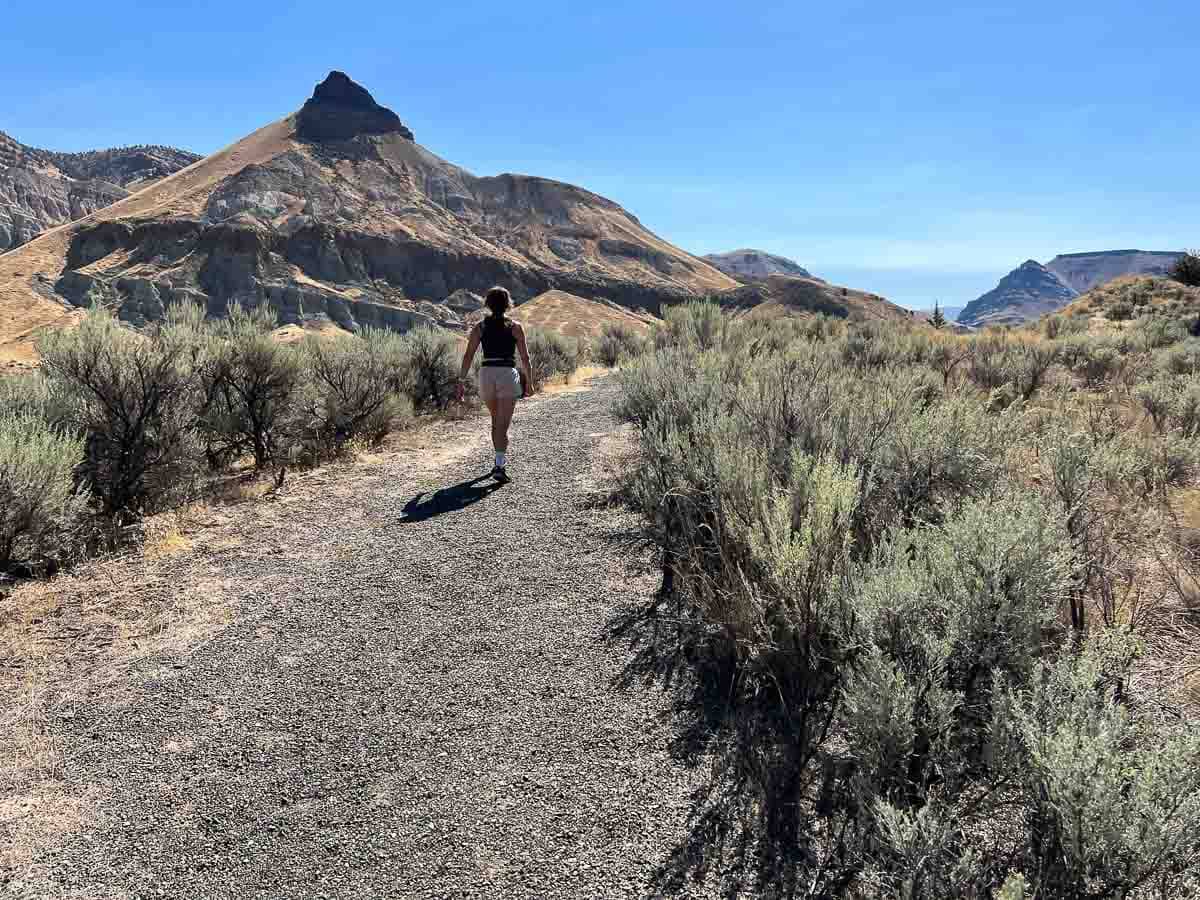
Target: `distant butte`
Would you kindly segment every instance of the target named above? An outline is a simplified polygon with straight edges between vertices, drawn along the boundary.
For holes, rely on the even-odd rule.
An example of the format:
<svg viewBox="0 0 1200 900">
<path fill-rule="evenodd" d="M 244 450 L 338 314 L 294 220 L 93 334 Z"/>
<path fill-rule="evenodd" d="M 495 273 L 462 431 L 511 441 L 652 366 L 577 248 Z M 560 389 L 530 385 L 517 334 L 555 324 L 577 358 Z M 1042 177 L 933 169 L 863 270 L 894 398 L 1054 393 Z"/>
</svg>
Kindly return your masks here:
<svg viewBox="0 0 1200 900">
<path fill-rule="evenodd" d="M 333 71 L 316 87 L 312 96 L 302 107 L 297 117 L 297 136 L 302 140 L 318 142 L 348 140 L 360 135 L 398 134 L 411 141 L 415 137 L 393 111 L 378 104 L 367 90 L 340 71 Z"/>
</svg>

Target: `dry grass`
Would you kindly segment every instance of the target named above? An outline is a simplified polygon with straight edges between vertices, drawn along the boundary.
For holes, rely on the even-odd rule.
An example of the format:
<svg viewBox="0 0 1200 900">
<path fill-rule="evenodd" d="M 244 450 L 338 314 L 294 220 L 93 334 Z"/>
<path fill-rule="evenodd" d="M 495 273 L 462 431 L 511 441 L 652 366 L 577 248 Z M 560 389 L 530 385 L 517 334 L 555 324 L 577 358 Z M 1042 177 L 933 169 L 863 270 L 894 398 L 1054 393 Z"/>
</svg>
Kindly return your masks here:
<svg viewBox="0 0 1200 900">
<path fill-rule="evenodd" d="M 557 377 L 540 386 L 540 393 L 552 395 L 576 393 L 588 390 L 590 381 L 594 378 L 604 375 L 610 372 L 608 368 L 597 365 L 584 365 L 567 377 Z"/>
<path fill-rule="evenodd" d="M 198 505 L 156 517 L 145 524 L 146 540 L 138 552 L 96 561 L 47 581 L 23 583 L 0 599 L 0 874 L 31 891 L 42 873 L 39 860 L 92 819 L 96 792 L 72 776 L 56 738 L 56 722 L 72 718 L 76 710 L 102 694 L 108 702 L 120 702 L 130 689 L 127 674 L 133 664 L 158 652 L 185 652 L 222 630 L 232 619 L 233 595 L 228 585 L 180 566 L 181 559 L 194 551 L 194 535 L 203 528 L 212 531 L 207 549 L 221 540 L 223 519 L 209 507 Z"/>
<path fill-rule="evenodd" d="M 524 325 L 561 334 L 574 339 L 594 340 L 598 338 L 606 325 L 624 325 L 643 335 L 649 332 L 654 318 L 648 314 L 634 312 L 607 301 L 590 300 L 558 290 L 550 290 L 520 305 L 513 310 L 512 316 Z"/>
</svg>

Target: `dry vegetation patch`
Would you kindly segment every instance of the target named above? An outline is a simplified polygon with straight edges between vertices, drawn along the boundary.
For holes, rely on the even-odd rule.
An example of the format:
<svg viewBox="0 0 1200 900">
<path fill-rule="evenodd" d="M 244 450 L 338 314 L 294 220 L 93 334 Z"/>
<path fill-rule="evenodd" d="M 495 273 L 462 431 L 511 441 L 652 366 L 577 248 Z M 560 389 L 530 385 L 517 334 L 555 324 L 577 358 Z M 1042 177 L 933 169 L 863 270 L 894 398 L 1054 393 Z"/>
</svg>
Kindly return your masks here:
<svg viewBox="0 0 1200 900">
<path fill-rule="evenodd" d="M 698 735 L 724 757 L 697 822 L 720 822 L 754 850 L 740 873 L 765 894 L 799 885 L 818 896 L 996 896 L 1175 897 L 1200 889 L 1200 711 L 1193 706 L 1200 627 L 1194 612 L 1200 568 L 1192 519 L 1200 469 L 1200 344 L 1175 317 L 1144 316 L 1118 332 L 1092 335 L 1072 316 L 1051 317 L 1037 332 L 990 330 L 967 339 L 917 325 L 836 320 L 730 320 L 708 304 L 669 310 L 654 353 L 623 369 L 619 417 L 635 427 L 639 443 L 626 494 L 643 513 L 663 569 L 662 596 L 646 617 L 675 628 L 678 653 L 712 694 L 684 699 L 682 710 L 710 725 Z M 698 824 L 697 845 L 712 839 Z"/>
</svg>

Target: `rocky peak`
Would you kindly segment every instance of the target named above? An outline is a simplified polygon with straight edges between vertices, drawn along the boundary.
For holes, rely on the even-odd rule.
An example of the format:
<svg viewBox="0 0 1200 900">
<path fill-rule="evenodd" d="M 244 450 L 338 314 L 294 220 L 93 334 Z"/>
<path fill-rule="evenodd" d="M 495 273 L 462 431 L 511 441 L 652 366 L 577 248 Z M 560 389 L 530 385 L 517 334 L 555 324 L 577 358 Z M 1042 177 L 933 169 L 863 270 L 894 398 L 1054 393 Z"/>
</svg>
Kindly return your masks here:
<svg viewBox="0 0 1200 900">
<path fill-rule="evenodd" d="M 352 80 L 343 72 L 333 71 L 316 87 L 312 96 L 301 109 L 297 118 L 297 135 L 302 139 L 314 142 L 348 140 L 359 135 L 396 133 L 409 140 L 414 140 L 413 133 L 405 126 L 394 112 L 378 104 L 366 89 Z"/>
<path fill-rule="evenodd" d="M 755 249 L 741 249 L 722 253 L 707 254 L 702 258 L 717 269 L 734 278 L 744 281 L 762 280 L 774 275 L 786 275 L 796 277 L 812 277 L 810 273 L 793 260 Z"/>
<path fill-rule="evenodd" d="M 989 324 L 1015 323 L 1059 309 L 1079 294 L 1051 270 L 1030 258 L 1001 279 L 997 287 L 968 304 L 958 318 L 959 323 L 974 326 Z"/>
</svg>

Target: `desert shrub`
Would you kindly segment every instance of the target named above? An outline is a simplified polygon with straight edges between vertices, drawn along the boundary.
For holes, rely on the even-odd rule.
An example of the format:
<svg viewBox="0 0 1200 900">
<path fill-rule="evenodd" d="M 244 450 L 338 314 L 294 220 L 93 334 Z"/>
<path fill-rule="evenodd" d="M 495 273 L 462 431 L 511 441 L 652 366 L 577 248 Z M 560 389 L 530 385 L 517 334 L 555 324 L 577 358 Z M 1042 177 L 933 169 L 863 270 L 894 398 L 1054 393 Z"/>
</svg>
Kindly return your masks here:
<svg viewBox="0 0 1200 900">
<path fill-rule="evenodd" d="M 1006 399 L 990 414 L 976 387 L 955 385 L 938 367 L 939 346 L 850 324 L 843 335 L 768 344 L 734 321 L 715 347 L 688 342 L 643 357 L 622 370 L 616 414 L 638 430 L 641 454 L 628 495 L 643 513 L 664 565 L 664 591 L 673 601 L 687 657 L 721 685 L 735 749 L 723 758 L 769 841 L 790 834 L 796 843 L 784 881 L 817 896 L 1016 896 L 1022 885 L 1040 896 L 1135 896 L 1151 876 L 1172 889 L 1200 876 L 1200 779 L 1182 763 L 1200 742 L 1195 730 L 1162 725 L 1105 680 L 1128 663 L 1095 650 L 1108 618 L 1090 628 L 1084 613 L 1112 561 L 1092 531 L 1119 507 L 1192 478 L 1195 453 L 1181 425 L 1162 436 L 1131 433 L 1105 398 L 1060 386 L 1044 409 L 1017 402 L 1053 363 L 1054 346 L 986 334 L 979 364 Z M 1104 349 L 1121 358 L 1111 343 L 1082 341 L 1074 349 L 1079 366 Z M 1160 741 L 1169 747 L 1165 766 L 1151 758 Z M 1124 796 L 1134 796 L 1135 814 L 1120 808 Z M 1102 834 L 1085 830 L 1093 810 Z M 1075 627 L 1059 644 L 1067 616 Z"/>
<path fill-rule="evenodd" d="M 1194 287 L 1200 287 L 1200 251 L 1188 251 L 1179 258 L 1172 266 L 1169 272 L 1169 277 L 1182 284 Z"/>
<path fill-rule="evenodd" d="M 1122 365 L 1122 356 L 1118 349 L 1111 342 L 1081 337 L 1064 342 L 1060 352 L 1072 371 L 1081 377 L 1087 387 L 1095 389 L 1103 386 L 1118 372 Z"/>
<path fill-rule="evenodd" d="M 991 391 L 1002 386 L 1009 380 L 1008 361 L 1010 345 L 1003 332 L 989 331 L 971 340 L 970 345 L 970 355 L 967 368 L 967 375 L 973 383 L 984 391 Z"/>
<path fill-rule="evenodd" d="M 1134 317 L 1134 304 L 1125 300 L 1120 300 L 1111 304 L 1108 308 L 1105 314 L 1107 319 L 1111 321 L 1126 321 Z"/>
<path fill-rule="evenodd" d="M 1170 347 L 1159 354 L 1159 365 L 1164 371 L 1177 375 L 1191 374 L 1200 372 L 1200 340 L 1192 338 Z"/>
<path fill-rule="evenodd" d="M 541 384 L 556 376 L 569 376 L 577 370 L 580 360 L 580 347 L 576 341 L 557 332 L 533 328 L 526 328 L 526 339 L 532 377 L 535 384 Z"/>
<path fill-rule="evenodd" d="M 1176 319 L 1160 315 L 1146 315 L 1139 318 L 1127 332 L 1129 339 L 1134 343 L 1138 352 L 1151 351 L 1180 342 L 1187 337 L 1187 330 L 1183 324 Z"/>
<path fill-rule="evenodd" d="M 1157 431 L 1162 432 L 1168 429 L 1178 430 L 1184 437 L 1193 438 L 1200 436 L 1200 375 L 1176 377 L 1160 374 L 1154 378 L 1137 385 L 1134 391 L 1134 397 L 1150 417 Z"/>
<path fill-rule="evenodd" d="M 0 573 L 7 571 L 15 558 L 31 561 L 51 555 L 86 512 L 86 498 L 76 490 L 74 472 L 83 457 L 83 440 L 56 429 L 35 413 L 0 410 Z"/>
<path fill-rule="evenodd" d="M 904 334 L 896 327 L 883 322 L 865 321 L 847 325 L 840 345 L 842 362 L 861 370 L 880 369 L 886 366 L 906 361 L 910 354 L 910 347 Z"/>
<path fill-rule="evenodd" d="M 1194 475 L 1197 467 L 1197 451 L 1193 441 L 1173 431 L 1162 435 L 1149 435 L 1137 433 L 1120 434 L 1105 444 L 1096 464 L 1109 491 L 1117 497 L 1128 495 L 1141 499 L 1162 498 L 1168 488 L 1185 486 Z"/>
<path fill-rule="evenodd" d="M 1087 332 L 1089 326 L 1087 316 L 1074 316 L 1057 313 L 1046 316 L 1042 321 L 1042 332 L 1047 339 L 1053 340 Z"/>
<path fill-rule="evenodd" d="M 1148 415 L 1158 431 L 1164 430 L 1169 423 L 1176 393 L 1175 386 L 1169 378 L 1159 377 L 1138 385 L 1134 391 L 1134 398 Z"/>
<path fill-rule="evenodd" d="M 64 390 L 62 385 L 51 381 L 40 371 L 9 376 L 0 376 L 0 413 L 35 417 L 60 429 L 69 429 L 76 418 L 74 398 Z"/>
<path fill-rule="evenodd" d="M 655 346 L 660 349 L 671 347 L 693 348 L 700 350 L 714 349 L 720 346 L 730 323 L 715 301 L 695 300 L 669 307 L 663 312 L 663 322 L 655 332 Z"/>
<path fill-rule="evenodd" d="M 329 339 L 310 337 L 303 344 L 305 384 L 298 394 L 295 432 L 305 450 L 314 455 L 336 453 L 354 440 L 377 443 L 392 431 L 404 426 L 413 416 L 413 406 L 409 396 L 398 389 L 396 361 L 397 346 L 392 336 L 367 329 L 362 336 L 345 336 Z"/>
<path fill-rule="evenodd" d="M 646 348 L 646 339 L 634 327 L 621 323 L 611 323 L 605 325 L 593 349 L 593 357 L 604 366 L 615 367 L 641 354 Z"/>
<path fill-rule="evenodd" d="M 1033 889 L 1033 896 L 1075 897 L 1182 896 L 1196 886 L 1197 853 L 1200 848 L 1200 772 L 1193 763 L 1200 750 L 1200 732 L 1194 727 L 1167 730 L 1127 705 L 1129 665 L 1134 651 L 1126 638 L 1111 632 L 1105 639 L 1092 642 L 1082 653 L 1039 662 L 1034 677 L 1021 687 L 1002 678 L 997 703 L 1001 728 L 997 729 L 997 756 L 1014 776 L 1026 811 L 1019 866 Z"/>
<path fill-rule="evenodd" d="M 444 410 L 454 399 L 461 362 L 461 348 L 453 335 L 430 324 L 413 330 L 404 335 L 403 353 L 404 361 L 394 374 L 393 385 L 402 385 L 407 391 L 413 407 L 417 410 Z"/>
<path fill-rule="evenodd" d="M 198 445 L 195 422 L 198 395 L 197 384 L 188 355 L 171 335 L 161 330 L 142 335 L 120 325 L 110 312 L 94 308 L 75 329 L 47 332 L 38 343 L 44 369 L 53 389 L 69 393 L 75 400 L 72 425 L 85 435 L 85 462 L 82 471 L 104 515 L 122 518 L 151 511 L 186 493 L 194 479 Z"/>
<path fill-rule="evenodd" d="M 287 452 L 287 427 L 293 417 L 294 396 L 301 377 L 301 358 L 295 350 L 278 342 L 271 334 L 277 323 L 276 315 L 265 306 L 249 310 L 231 303 L 224 319 L 201 325 L 195 331 L 199 343 L 195 367 L 201 391 L 198 425 L 210 462 L 219 467 L 246 452 L 252 453 L 256 467 L 262 469 Z M 181 317 L 177 315 L 171 321 L 176 324 Z"/>
</svg>

